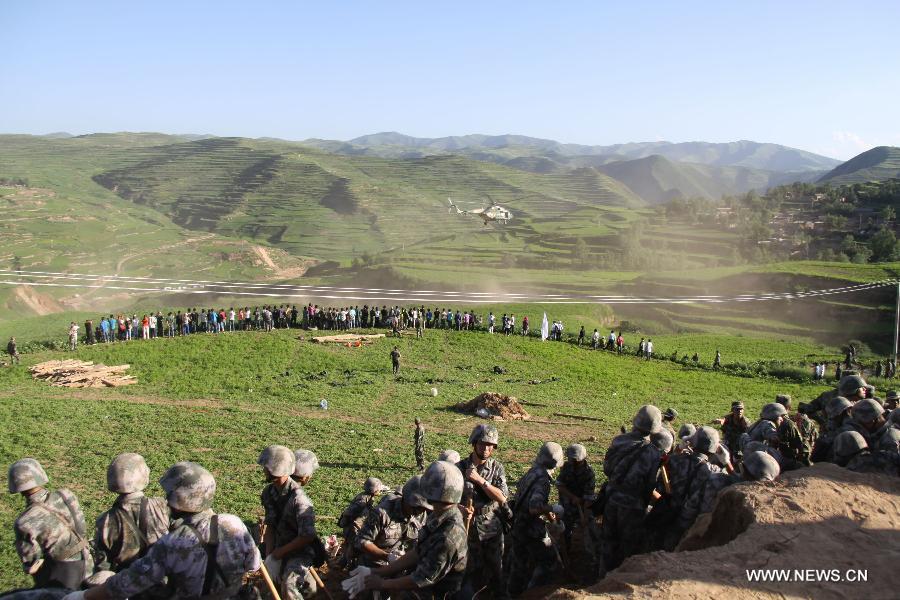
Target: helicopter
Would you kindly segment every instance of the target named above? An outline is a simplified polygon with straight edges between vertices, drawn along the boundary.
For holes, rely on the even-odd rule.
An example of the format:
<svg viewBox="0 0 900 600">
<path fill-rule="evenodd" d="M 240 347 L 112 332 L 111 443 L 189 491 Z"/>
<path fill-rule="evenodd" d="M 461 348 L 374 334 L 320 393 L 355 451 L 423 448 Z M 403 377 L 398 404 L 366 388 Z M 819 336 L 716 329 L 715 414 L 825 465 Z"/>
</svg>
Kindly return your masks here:
<svg viewBox="0 0 900 600">
<path fill-rule="evenodd" d="M 470 214 L 479 216 L 486 227 L 490 222 L 498 222 L 505 225 L 512 218 L 512 213 L 507 209 L 498 205 L 492 205 L 487 208 L 482 208 L 471 210 L 462 210 L 453 203 L 451 198 L 448 198 L 450 213 L 455 210 L 457 214 Z"/>
</svg>

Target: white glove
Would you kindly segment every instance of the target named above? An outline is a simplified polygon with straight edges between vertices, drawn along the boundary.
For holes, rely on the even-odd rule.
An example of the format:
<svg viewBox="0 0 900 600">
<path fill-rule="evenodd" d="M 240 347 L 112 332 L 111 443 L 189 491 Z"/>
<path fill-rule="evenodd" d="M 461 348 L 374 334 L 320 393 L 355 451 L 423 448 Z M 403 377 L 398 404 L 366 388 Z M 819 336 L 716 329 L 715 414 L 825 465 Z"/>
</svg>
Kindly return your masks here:
<svg viewBox="0 0 900 600">
<path fill-rule="evenodd" d="M 280 579 L 282 561 L 275 558 L 273 554 L 266 557 L 264 563 L 265 567 L 274 583 L 279 583 Z"/>
<path fill-rule="evenodd" d="M 80 590 L 71 592 L 64 596 L 62 600 L 84 600 L 85 591 Z"/>
<path fill-rule="evenodd" d="M 351 576 L 356 576 L 361 574 L 362 578 L 363 578 L 371 573 L 371 568 L 364 566 L 358 566 L 349 572 Z"/>
<path fill-rule="evenodd" d="M 351 571 L 351 577 L 342 581 L 341 586 L 348 594 L 351 599 L 365 590 L 365 578 L 370 574 L 371 570 L 370 568 L 363 566 L 359 566 Z"/>
<path fill-rule="evenodd" d="M 390 552 L 387 558 L 388 563 L 392 563 L 402 557 L 406 553 L 402 549 L 398 549 Z"/>
<path fill-rule="evenodd" d="M 715 455 L 723 468 L 730 464 L 730 454 L 727 448 L 720 443 L 715 452 Z"/>
</svg>

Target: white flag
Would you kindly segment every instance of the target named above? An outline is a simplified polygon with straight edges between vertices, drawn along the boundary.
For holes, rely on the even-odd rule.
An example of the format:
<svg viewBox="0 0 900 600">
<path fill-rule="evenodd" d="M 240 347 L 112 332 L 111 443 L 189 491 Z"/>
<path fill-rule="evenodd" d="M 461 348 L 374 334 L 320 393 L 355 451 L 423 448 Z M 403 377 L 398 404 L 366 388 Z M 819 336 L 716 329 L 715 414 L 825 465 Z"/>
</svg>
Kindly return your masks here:
<svg viewBox="0 0 900 600">
<path fill-rule="evenodd" d="M 549 336 L 549 325 L 546 313 L 544 313 L 541 328 L 541 335 L 542 341 L 547 339 Z"/>
</svg>

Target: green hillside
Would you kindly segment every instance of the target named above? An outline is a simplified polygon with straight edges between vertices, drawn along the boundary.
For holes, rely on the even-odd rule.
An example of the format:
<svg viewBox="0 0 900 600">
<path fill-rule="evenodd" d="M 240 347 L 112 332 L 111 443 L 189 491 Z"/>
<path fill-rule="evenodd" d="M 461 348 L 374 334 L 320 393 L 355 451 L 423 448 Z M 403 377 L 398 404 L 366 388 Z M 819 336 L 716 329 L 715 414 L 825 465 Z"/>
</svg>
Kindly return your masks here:
<svg viewBox="0 0 900 600">
<path fill-rule="evenodd" d="M 737 166 L 783 172 L 829 169 L 837 165 L 840 161 L 805 151 L 776 144 L 755 142 L 744 140 L 727 143 L 694 142 L 674 143 L 662 141 L 619 144 L 607 146 L 594 146 L 562 143 L 552 140 L 516 135 L 491 136 L 478 134 L 437 138 L 418 138 L 394 132 L 387 132 L 363 136 L 350 140 L 343 146 L 342 151 L 380 153 L 391 156 L 414 152 L 419 155 L 441 153 L 485 152 L 489 157 L 499 150 L 513 150 L 521 155 L 537 155 L 551 158 L 619 155 L 627 159 L 637 159 L 659 154 L 671 160 L 718 166 Z M 323 140 L 309 140 L 314 144 L 322 144 Z M 330 142 L 335 149 L 336 143 Z"/>
<path fill-rule="evenodd" d="M 446 209 L 448 196 L 465 209 L 497 203 L 507 207 L 517 216 L 509 233 L 538 244 L 547 222 L 563 228 L 567 223 L 581 221 L 581 211 L 593 211 L 597 232 L 604 232 L 603 211 L 618 207 L 639 207 L 644 203 L 621 183 L 588 168 L 569 173 L 535 174 L 455 156 L 437 156 L 405 160 L 329 154 L 283 142 L 219 138 L 139 149 L 120 153 L 116 167 L 94 176 L 95 182 L 136 204 L 152 207 L 185 228 L 266 242 L 297 255 L 348 263 L 353 257 L 464 234 L 479 227 L 469 218 L 449 214 Z"/>
<path fill-rule="evenodd" d="M 827 183 L 835 185 L 883 181 L 890 179 L 900 178 L 900 147 L 886 146 L 879 146 L 862 153 L 833 169 L 819 179 L 817 183 Z"/>
<path fill-rule="evenodd" d="M 126 151 L 182 141 L 179 137 L 156 134 L 110 134 L 58 139 L 29 136 L 0 136 L 0 179 L 24 181 L 28 186 L 0 185 L 0 208 L 3 216 L 0 220 L 0 269 L 99 274 L 136 274 L 162 277 L 256 279 L 274 275 L 262 263 L 251 246 L 240 240 L 228 239 L 213 233 L 190 231 L 176 224 L 165 215 L 144 205 L 125 201 L 91 180 L 91 176 L 112 168 Z M 25 291 L 3 284 L 0 288 L 0 315 L 7 311 L 14 315 L 84 306 L 110 294 L 107 290 L 72 289 L 35 287 Z M 298 260 L 283 255 L 284 267 L 298 267 Z M 53 302 L 63 296 L 68 302 L 60 307 Z"/>
<path fill-rule="evenodd" d="M 661 204 L 680 197 L 684 198 L 695 197 L 718 201 L 722 196 L 740 194 L 753 190 L 764 191 L 776 181 L 786 177 L 800 181 L 805 180 L 805 172 L 791 175 L 741 167 L 728 166 L 724 167 L 673 161 L 657 154 L 644 158 L 599 165 L 596 169 L 622 182 L 649 204 Z"/>
</svg>

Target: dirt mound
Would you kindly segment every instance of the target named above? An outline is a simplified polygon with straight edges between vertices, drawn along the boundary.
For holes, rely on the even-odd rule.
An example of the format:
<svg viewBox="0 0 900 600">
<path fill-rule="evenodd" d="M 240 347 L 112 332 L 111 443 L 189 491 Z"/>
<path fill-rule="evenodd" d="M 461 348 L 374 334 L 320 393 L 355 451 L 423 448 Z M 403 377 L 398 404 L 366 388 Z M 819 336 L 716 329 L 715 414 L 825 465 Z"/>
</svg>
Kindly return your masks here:
<svg viewBox="0 0 900 600">
<path fill-rule="evenodd" d="M 493 416 L 506 420 L 522 420 L 529 419 L 530 415 L 524 409 L 515 397 L 508 396 L 494 392 L 485 392 L 467 402 L 457 404 L 455 408 L 460 411 L 473 414 L 479 409 L 484 409 Z"/>
<path fill-rule="evenodd" d="M 632 598 L 695 598 L 716 597 L 769 598 L 802 597 L 829 598 L 864 597 L 880 598 L 897 597 L 900 580 L 900 478 L 879 475 L 854 473 L 828 463 L 784 474 L 778 482 L 737 484 L 722 492 L 711 514 L 703 516 L 685 536 L 675 553 L 658 552 L 632 557 L 595 586 L 583 591 L 560 590 L 548 596 L 555 598 L 625 597 Z M 748 571 L 758 569 L 788 570 L 792 581 L 749 581 Z M 868 581 L 862 581 L 856 570 L 864 571 Z"/>
</svg>

